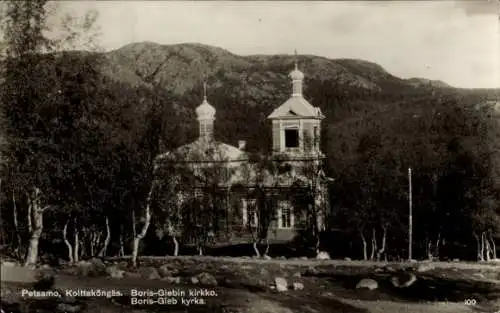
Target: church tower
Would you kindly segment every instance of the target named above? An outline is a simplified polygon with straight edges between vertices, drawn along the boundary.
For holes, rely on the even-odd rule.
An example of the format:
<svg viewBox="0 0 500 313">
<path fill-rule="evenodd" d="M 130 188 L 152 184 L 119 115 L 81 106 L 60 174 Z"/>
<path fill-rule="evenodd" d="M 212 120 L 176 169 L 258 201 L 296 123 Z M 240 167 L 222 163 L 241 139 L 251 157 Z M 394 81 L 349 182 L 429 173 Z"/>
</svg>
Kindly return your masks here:
<svg viewBox="0 0 500 313">
<path fill-rule="evenodd" d="M 295 160 L 319 159 L 323 158 L 323 154 L 320 149 L 321 122 L 324 117 L 320 109 L 311 105 L 303 96 L 303 86 L 304 74 L 299 70 L 296 58 L 294 70 L 290 72 L 289 77 L 291 79 L 292 91 L 290 98 L 268 116 L 272 123 L 272 129 L 273 155 L 286 155 L 289 160 Z"/>
<path fill-rule="evenodd" d="M 196 112 L 198 123 L 199 121 L 199 139 L 206 141 L 212 141 L 214 133 L 214 124 L 216 111 L 215 108 L 208 103 L 207 98 L 206 83 L 204 83 L 204 96 L 202 104 L 196 108 L 195 112 Z"/>
</svg>

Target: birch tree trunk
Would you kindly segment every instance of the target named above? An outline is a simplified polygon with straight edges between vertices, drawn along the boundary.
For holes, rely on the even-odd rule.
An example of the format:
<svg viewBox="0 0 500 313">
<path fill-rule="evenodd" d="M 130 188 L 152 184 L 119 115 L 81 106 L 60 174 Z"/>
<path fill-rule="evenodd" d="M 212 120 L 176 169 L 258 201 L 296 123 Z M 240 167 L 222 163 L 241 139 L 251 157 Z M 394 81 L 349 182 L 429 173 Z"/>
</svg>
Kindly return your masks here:
<svg viewBox="0 0 500 313">
<path fill-rule="evenodd" d="M 493 259 L 495 259 L 496 261 L 497 258 L 496 243 L 493 237 L 492 233 L 490 233 L 490 237 L 489 239 L 491 243 L 492 251 L 492 255 Z"/>
<path fill-rule="evenodd" d="M 485 261 L 490 261 L 491 259 L 491 253 L 490 244 L 485 232 L 483 232 L 482 235 L 482 240 L 484 244 L 485 249 L 484 253 L 485 259 Z"/>
<path fill-rule="evenodd" d="M 13 213 L 13 218 L 14 228 L 16 233 L 17 245 L 15 249 L 18 253 L 22 245 L 22 241 L 20 232 L 19 228 L 18 219 L 18 215 L 16 202 L 15 195 L 15 191 L 12 191 L 12 195 Z"/>
<path fill-rule="evenodd" d="M 439 259 L 439 253 L 441 241 L 441 234 L 439 233 L 436 241 L 434 255 L 433 255 L 438 261 Z"/>
<path fill-rule="evenodd" d="M 484 232 L 482 232 L 481 235 L 481 251 L 480 249 L 481 253 L 480 252 L 481 256 L 481 261 L 485 261 L 485 257 L 484 259 L 485 253 L 485 249 L 484 236 Z"/>
<path fill-rule="evenodd" d="M 111 232 L 109 224 L 109 220 L 107 216 L 106 218 L 106 236 L 103 248 L 100 251 L 98 255 L 100 257 L 105 257 L 111 238 Z"/>
<path fill-rule="evenodd" d="M 64 242 L 68 249 L 68 260 L 72 265 L 74 262 L 73 254 L 73 250 L 72 246 L 68 240 L 67 235 L 67 229 L 69 222 L 70 221 L 67 221 L 63 229 L 63 238 Z"/>
<path fill-rule="evenodd" d="M 380 261 L 383 254 L 384 256 L 386 247 L 387 233 L 387 227 L 385 226 L 381 228 L 383 229 L 382 243 L 381 241 L 381 247 L 379 251 L 377 253 L 377 261 Z"/>
<path fill-rule="evenodd" d="M 79 262 L 79 252 L 80 254 L 79 247 L 79 232 L 76 223 L 76 219 L 74 222 L 74 248 L 73 250 L 74 254 L 73 258 L 74 262 Z"/>
<path fill-rule="evenodd" d="M 140 233 L 137 233 L 134 238 L 133 244 L 132 259 L 132 266 L 137 268 L 137 261 L 140 242 L 145 236 L 150 225 L 151 219 L 151 210 L 150 206 L 153 192 L 155 186 L 155 182 L 152 182 L 152 184 L 146 200 L 145 215 L 145 221 Z M 133 216 L 135 221 L 135 211 Z M 135 231 L 135 222 L 134 223 L 134 233 Z"/>
<path fill-rule="evenodd" d="M 268 238 L 266 238 L 265 241 L 266 248 L 265 249 L 264 255 L 266 255 L 267 257 L 269 250 L 270 247 Z"/>
<path fill-rule="evenodd" d="M 477 257 L 478 261 L 484 261 L 482 252 L 481 247 L 481 242 L 478 235 L 474 232 L 473 235 L 476 240 L 477 246 Z"/>
<path fill-rule="evenodd" d="M 260 257 L 260 253 L 258 248 L 258 244 L 257 240 L 254 240 L 253 242 L 253 246 L 252 244 L 256 257 Z"/>
<path fill-rule="evenodd" d="M 25 262 L 25 266 L 32 266 L 36 264 L 38 260 L 38 256 L 39 240 L 43 230 L 43 214 L 44 208 L 41 207 L 41 192 L 39 188 L 35 188 L 33 195 L 30 195 L 29 203 L 29 214 L 28 219 L 30 231 L 30 237 L 28 249 L 26 258 Z"/>
<path fill-rule="evenodd" d="M 360 236 L 362 240 L 363 246 L 363 260 L 368 260 L 367 251 L 367 243 L 365 238 L 362 232 L 360 232 Z"/>
<path fill-rule="evenodd" d="M 372 247 L 371 251 L 370 260 L 374 260 L 375 255 L 377 250 L 377 245 L 376 232 L 374 228 L 372 228 L 372 236 L 371 243 Z"/>
<path fill-rule="evenodd" d="M 176 256 L 178 256 L 179 252 L 179 243 L 176 237 L 177 236 L 172 236 L 172 237 L 174 244 L 174 251 L 173 255 Z"/>
</svg>

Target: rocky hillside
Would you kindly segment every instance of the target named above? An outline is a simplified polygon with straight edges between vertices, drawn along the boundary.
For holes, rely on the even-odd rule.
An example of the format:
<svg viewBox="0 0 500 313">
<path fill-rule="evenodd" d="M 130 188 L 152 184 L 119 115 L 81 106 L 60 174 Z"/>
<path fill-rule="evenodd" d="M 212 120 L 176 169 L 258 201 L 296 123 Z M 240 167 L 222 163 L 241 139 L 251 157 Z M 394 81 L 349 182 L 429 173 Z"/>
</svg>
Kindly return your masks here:
<svg viewBox="0 0 500 313">
<path fill-rule="evenodd" d="M 287 80 L 286 76 L 293 67 L 294 57 L 290 55 L 282 55 L 266 56 L 262 55 L 246 56 L 239 56 L 220 48 L 198 44 L 162 45 L 148 42 L 130 44 L 107 54 L 109 61 L 109 73 L 121 81 L 125 81 L 134 84 L 159 84 L 171 88 L 174 92 L 181 94 L 198 85 L 205 79 L 217 77 L 238 80 L 244 85 L 252 85 L 260 79 L 268 79 L 277 82 Z M 332 60 L 322 57 L 308 55 L 299 57 L 300 68 L 304 71 L 309 80 L 333 80 L 340 85 L 347 87 L 355 87 L 373 91 L 380 91 L 389 85 L 405 87 L 413 86 L 414 82 L 401 79 L 392 75 L 376 64 L 366 61 L 351 59 L 344 59 Z M 215 80 L 213 84 L 221 83 Z"/>
</svg>

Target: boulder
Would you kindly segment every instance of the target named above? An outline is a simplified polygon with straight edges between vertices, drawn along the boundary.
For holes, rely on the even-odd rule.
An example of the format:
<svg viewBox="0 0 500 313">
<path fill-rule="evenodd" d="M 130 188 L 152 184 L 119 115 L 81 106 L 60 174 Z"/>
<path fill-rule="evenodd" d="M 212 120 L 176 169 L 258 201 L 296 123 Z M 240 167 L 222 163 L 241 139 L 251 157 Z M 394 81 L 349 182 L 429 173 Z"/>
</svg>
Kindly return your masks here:
<svg viewBox="0 0 500 313">
<path fill-rule="evenodd" d="M 105 273 L 106 267 L 106 266 L 102 260 L 98 258 L 92 258 L 90 261 L 90 263 L 93 267 L 96 272 L 99 273 Z"/>
<path fill-rule="evenodd" d="M 124 277 L 124 273 L 126 272 L 120 269 L 115 265 L 113 265 L 106 268 L 106 272 L 109 277 L 114 278 L 120 279 Z"/>
<path fill-rule="evenodd" d="M 275 280 L 275 286 L 277 291 L 282 292 L 287 291 L 288 289 L 288 284 L 286 279 L 282 277 L 276 277 Z"/>
<path fill-rule="evenodd" d="M 321 251 L 317 254 L 316 259 L 319 260 L 330 260 L 330 257 L 328 253 L 323 251 Z"/>
<path fill-rule="evenodd" d="M 314 267 L 310 266 L 312 267 L 310 267 L 305 271 L 305 275 L 308 276 L 314 276 L 318 275 L 319 271 Z"/>
<path fill-rule="evenodd" d="M 378 282 L 372 279 L 361 279 L 356 286 L 356 289 L 365 289 L 374 290 L 378 288 Z"/>
<path fill-rule="evenodd" d="M 196 276 L 192 276 L 190 279 L 191 283 L 194 284 L 198 284 L 199 282 L 198 278 Z"/>
<path fill-rule="evenodd" d="M 302 276 L 300 272 L 295 272 L 293 275 L 293 277 L 300 278 Z"/>
<path fill-rule="evenodd" d="M 309 259 L 307 258 L 309 257 L 303 256 L 298 259 L 302 260 L 306 260 L 305 261 Z"/>
<path fill-rule="evenodd" d="M 417 277 L 412 273 L 403 273 L 403 274 L 396 276 L 391 277 L 391 282 L 394 287 L 401 288 L 405 288 L 409 287 L 417 281 Z"/>
<path fill-rule="evenodd" d="M 271 260 L 273 258 L 267 255 L 265 255 L 264 254 L 263 259 L 267 260 Z"/>
<path fill-rule="evenodd" d="M 95 258 L 94 258 L 89 261 L 80 261 L 78 262 L 74 265 L 77 269 L 77 274 L 84 277 L 91 277 L 104 276 L 106 273 L 106 266 L 102 261 L 102 260 Z"/>
<path fill-rule="evenodd" d="M 165 264 L 158 268 L 158 272 L 161 277 L 168 277 L 168 276 L 172 275 L 172 271 L 168 265 L 166 264 Z"/>
<path fill-rule="evenodd" d="M 347 257 L 346 258 L 345 256 L 344 261 L 352 261 L 351 258 Z"/>
<path fill-rule="evenodd" d="M 293 286 L 293 290 L 302 290 L 304 289 L 304 285 L 302 283 L 298 282 L 294 282 L 292 286 Z"/>
<path fill-rule="evenodd" d="M 160 279 L 161 278 L 156 268 L 152 267 L 139 267 L 137 272 L 140 274 L 143 279 L 152 280 Z"/>
<path fill-rule="evenodd" d="M 208 273 L 204 272 L 197 275 L 197 278 L 200 284 L 210 286 L 217 286 L 218 284 L 216 278 L 212 275 Z"/>
</svg>

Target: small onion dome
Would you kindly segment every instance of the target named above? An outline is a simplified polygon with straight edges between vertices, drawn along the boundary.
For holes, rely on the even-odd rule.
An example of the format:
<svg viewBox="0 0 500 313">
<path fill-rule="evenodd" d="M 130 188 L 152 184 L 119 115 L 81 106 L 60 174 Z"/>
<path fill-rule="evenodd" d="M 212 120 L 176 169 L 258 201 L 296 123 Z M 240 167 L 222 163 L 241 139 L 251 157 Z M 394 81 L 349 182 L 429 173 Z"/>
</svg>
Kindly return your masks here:
<svg viewBox="0 0 500 313">
<path fill-rule="evenodd" d="M 291 72 L 290 72 L 289 76 L 292 80 L 296 81 L 298 80 L 302 80 L 304 79 L 304 75 L 303 72 L 302 72 L 296 68 Z"/>
<path fill-rule="evenodd" d="M 209 119 L 214 119 L 216 112 L 215 108 L 209 104 L 207 100 L 205 99 L 201 105 L 196 108 L 196 113 L 198 120 Z"/>
</svg>

